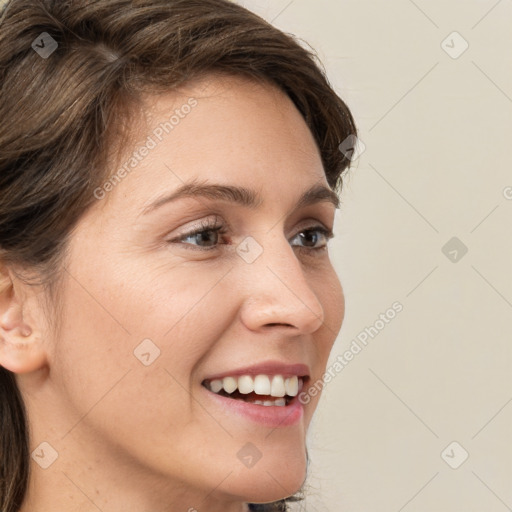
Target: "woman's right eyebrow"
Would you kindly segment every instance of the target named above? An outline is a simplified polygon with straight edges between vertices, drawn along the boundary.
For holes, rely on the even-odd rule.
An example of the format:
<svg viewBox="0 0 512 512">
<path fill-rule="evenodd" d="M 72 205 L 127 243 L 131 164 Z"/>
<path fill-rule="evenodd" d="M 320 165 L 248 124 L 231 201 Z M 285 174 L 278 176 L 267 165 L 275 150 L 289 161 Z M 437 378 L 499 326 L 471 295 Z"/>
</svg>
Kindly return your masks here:
<svg viewBox="0 0 512 512">
<path fill-rule="evenodd" d="M 145 215 L 156 210 L 164 205 L 180 199 L 200 196 L 207 199 L 227 201 L 252 209 L 260 208 L 264 203 L 260 195 L 255 191 L 245 187 L 212 183 L 205 183 L 199 184 L 195 182 L 185 183 L 176 190 L 170 193 L 157 198 L 155 201 L 144 207 L 142 214 Z M 338 195 L 332 190 L 324 185 L 317 184 L 302 193 L 295 205 L 294 210 L 321 202 L 328 202 L 332 204 L 338 209 L 340 202 Z"/>
</svg>

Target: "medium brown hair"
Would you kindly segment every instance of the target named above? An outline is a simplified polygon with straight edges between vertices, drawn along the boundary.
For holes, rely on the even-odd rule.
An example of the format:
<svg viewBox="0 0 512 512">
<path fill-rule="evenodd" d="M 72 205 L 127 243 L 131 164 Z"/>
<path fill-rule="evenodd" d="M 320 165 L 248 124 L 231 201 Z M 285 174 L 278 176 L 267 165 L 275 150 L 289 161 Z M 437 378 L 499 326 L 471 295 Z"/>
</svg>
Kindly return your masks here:
<svg viewBox="0 0 512 512">
<path fill-rule="evenodd" d="M 169 92 L 211 73 L 226 73 L 275 84 L 289 96 L 303 116 L 317 143 L 328 183 L 335 192 L 341 191 L 343 171 L 349 167 L 350 158 L 337 147 L 349 136 L 356 137 L 356 126 L 347 106 L 331 87 L 314 52 L 303 45 L 293 36 L 280 31 L 250 11 L 226 0 L 9 0 L 0 21 L 0 264 L 35 271 L 49 296 L 55 300 L 69 238 L 78 221 L 95 202 L 94 190 L 105 181 L 113 170 L 108 150 L 117 143 L 121 147 L 128 141 L 123 129 L 144 95 Z M 30 457 L 27 414 L 13 374 L 0 366 L 0 511 L 17 512 L 23 503 L 29 480 Z M 58 45 L 51 55 L 41 56 L 33 45 L 45 31 Z M 250 506 L 254 511 L 286 510 L 286 499 L 272 504 Z"/>
</svg>

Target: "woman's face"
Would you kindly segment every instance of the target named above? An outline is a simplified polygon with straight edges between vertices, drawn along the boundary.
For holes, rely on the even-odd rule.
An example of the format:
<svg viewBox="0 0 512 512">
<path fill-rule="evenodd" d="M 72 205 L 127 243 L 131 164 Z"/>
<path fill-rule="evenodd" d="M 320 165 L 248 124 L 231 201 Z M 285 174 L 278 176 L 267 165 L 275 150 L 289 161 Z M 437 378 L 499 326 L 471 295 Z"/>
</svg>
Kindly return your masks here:
<svg viewBox="0 0 512 512">
<path fill-rule="evenodd" d="M 301 115 L 287 96 L 272 87 L 257 85 L 240 78 L 210 77 L 210 81 L 187 86 L 181 93 L 147 98 L 147 126 L 137 128 L 136 146 L 128 149 L 114 173 L 129 160 L 136 148 L 147 145 L 130 165 L 96 192 L 99 199 L 78 224 L 72 235 L 61 294 L 61 327 L 45 340 L 49 372 L 43 384 L 32 390 L 20 379 L 34 431 L 33 448 L 45 440 L 60 454 L 55 464 L 34 477 L 60 479 L 72 493 L 78 488 L 102 510 L 161 510 L 164 497 L 179 505 L 171 510 L 218 510 L 232 510 L 226 504 L 244 501 L 272 501 L 296 492 L 306 478 L 306 432 L 319 397 L 312 397 L 308 403 L 279 397 L 284 380 L 289 395 L 297 394 L 295 377 L 302 377 L 311 385 L 321 378 L 345 312 L 342 289 L 330 260 L 321 228 L 333 229 L 335 206 L 322 193 L 296 205 L 306 191 L 328 186 L 317 147 Z M 277 396 L 259 397 L 269 405 L 253 403 L 257 396 L 248 392 L 255 381 L 258 394 L 267 395 L 269 384 Z M 230 398 L 217 393 L 220 381 L 229 390 L 233 382 L 242 386 Z M 171 201 L 162 200 L 193 182 L 198 188 Z"/>
</svg>

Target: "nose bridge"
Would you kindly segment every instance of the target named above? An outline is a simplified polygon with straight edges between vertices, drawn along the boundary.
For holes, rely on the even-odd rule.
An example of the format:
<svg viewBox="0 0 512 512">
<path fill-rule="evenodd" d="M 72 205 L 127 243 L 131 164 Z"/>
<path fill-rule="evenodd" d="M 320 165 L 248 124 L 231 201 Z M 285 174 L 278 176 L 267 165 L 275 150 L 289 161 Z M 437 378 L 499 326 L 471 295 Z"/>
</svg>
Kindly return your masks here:
<svg viewBox="0 0 512 512">
<path fill-rule="evenodd" d="M 316 331 L 324 321 L 324 312 L 323 307 L 314 291 L 311 287 L 304 273 L 301 263 L 290 244 L 283 236 L 278 234 L 278 229 L 259 237 L 259 242 L 248 237 L 245 254 L 259 255 L 250 263 L 245 259 L 245 275 L 243 279 L 246 284 L 246 298 L 242 311 L 242 318 L 245 324 L 253 330 L 272 324 L 286 325 L 305 333 L 310 333 Z M 237 250 L 245 248 L 242 242 Z M 243 260 L 245 253 L 239 252 Z M 244 260 L 239 262 L 244 266 Z"/>
</svg>

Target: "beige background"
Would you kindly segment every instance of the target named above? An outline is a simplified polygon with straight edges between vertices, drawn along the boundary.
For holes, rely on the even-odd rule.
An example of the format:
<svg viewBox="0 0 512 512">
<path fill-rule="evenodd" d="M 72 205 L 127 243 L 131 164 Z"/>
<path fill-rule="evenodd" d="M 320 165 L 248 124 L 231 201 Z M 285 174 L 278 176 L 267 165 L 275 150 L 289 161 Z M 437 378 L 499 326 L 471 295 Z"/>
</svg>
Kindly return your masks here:
<svg viewBox="0 0 512 512">
<path fill-rule="evenodd" d="M 343 0 L 239 0 L 243 4 L 286 31 L 300 36 L 315 48 L 326 67 L 329 78 L 354 113 L 365 150 L 355 162 L 346 184 L 331 253 L 344 288 L 347 302 L 345 321 L 332 353 L 332 361 L 345 352 L 357 335 L 373 324 L 397 300 L 404 308 L 374 337 L 326 387 L 310 433 L 309 448 L 312 459 L 306 510 L 355 512 L 384 511 L 501 512 L 512 509 L 512 387 L 511 383 L 512 357 L 512 199 L 512 158 L 510 153 L 512 120 L 512 4 L 510 0 L 447 1 L 433 0 Z M 441 250 L 452 237 L 457 237 L 456 245 Z M 464 449 L 470 455 L 462 464 Z M 462 255 L 462 242 L 469 251 Z"/>
</svg>

